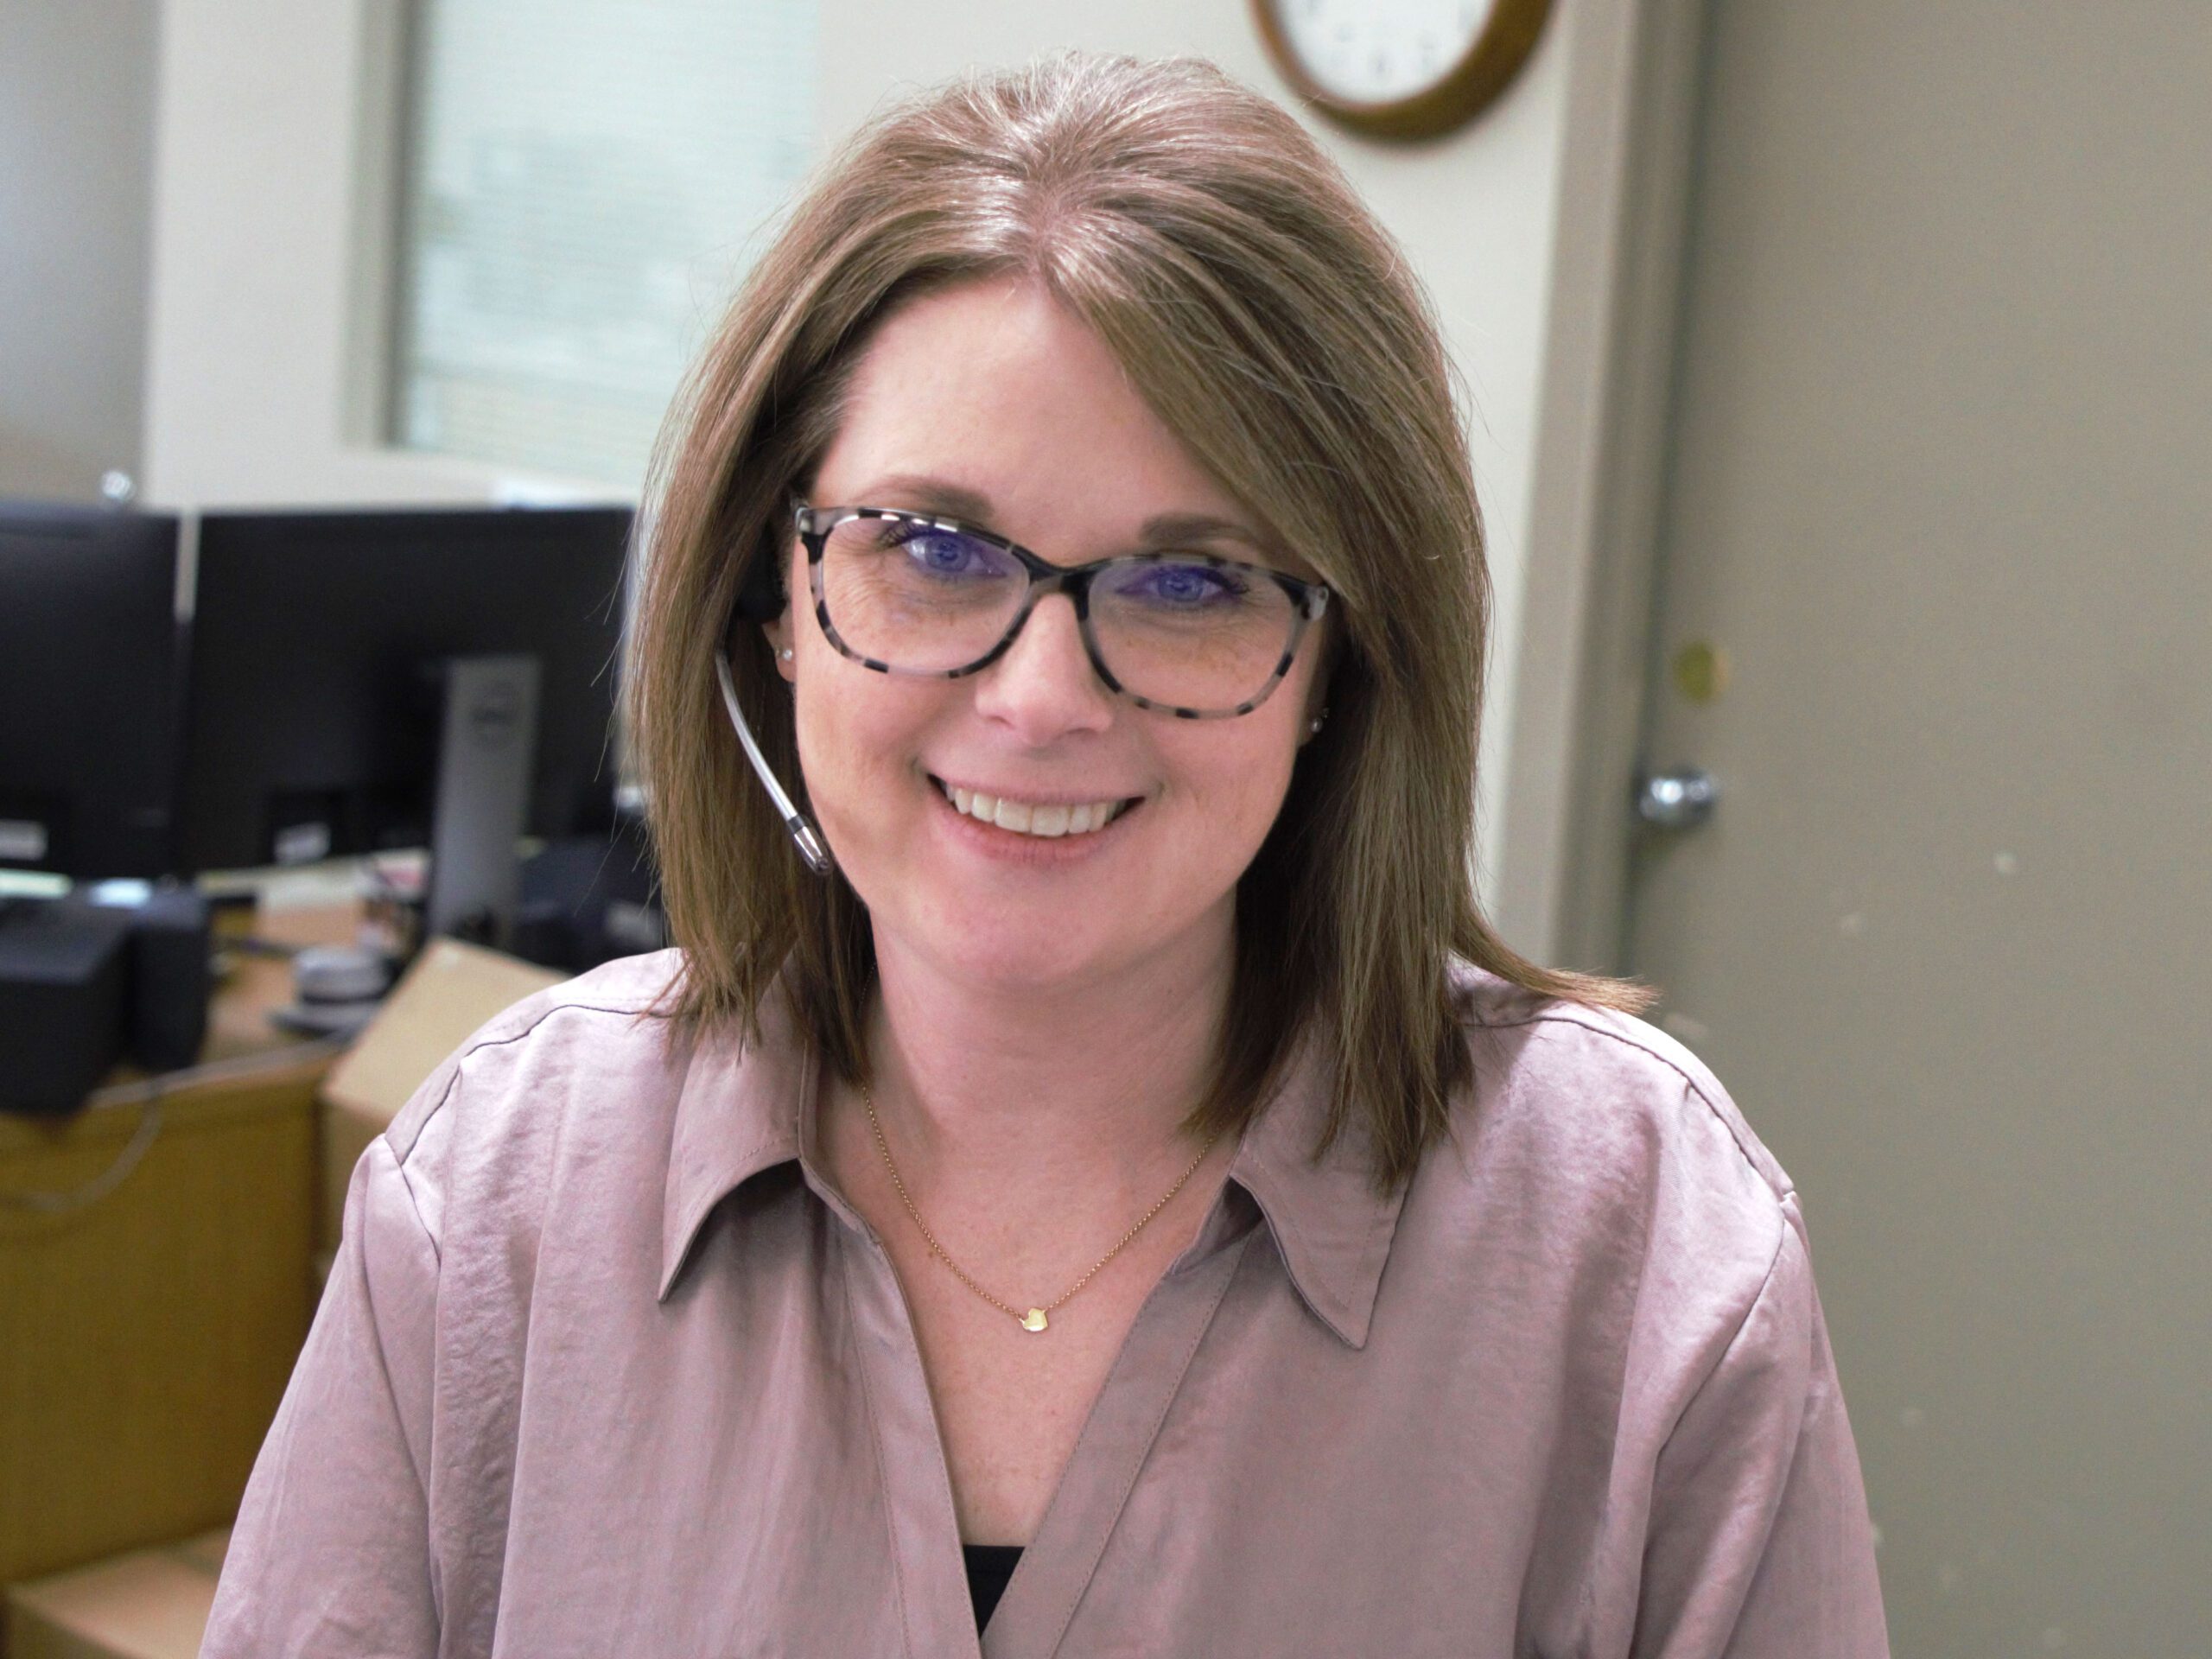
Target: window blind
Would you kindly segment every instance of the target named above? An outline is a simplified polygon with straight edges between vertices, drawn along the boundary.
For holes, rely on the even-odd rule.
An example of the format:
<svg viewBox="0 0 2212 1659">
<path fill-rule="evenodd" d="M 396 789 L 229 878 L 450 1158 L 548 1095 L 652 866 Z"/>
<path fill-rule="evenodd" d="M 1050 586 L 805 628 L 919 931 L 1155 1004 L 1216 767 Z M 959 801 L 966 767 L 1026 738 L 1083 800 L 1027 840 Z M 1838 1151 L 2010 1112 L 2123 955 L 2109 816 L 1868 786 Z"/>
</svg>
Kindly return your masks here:
<svg viewBox="0 0 2212 1659">
<path fill-rule="evenodd" d="M 393 404 L 394 438 L 403 445 L 635 489 L 672 391 L 813 156 L 817 26 L 814 0 L 418 0 L 412 14 Z"/>
</svg>

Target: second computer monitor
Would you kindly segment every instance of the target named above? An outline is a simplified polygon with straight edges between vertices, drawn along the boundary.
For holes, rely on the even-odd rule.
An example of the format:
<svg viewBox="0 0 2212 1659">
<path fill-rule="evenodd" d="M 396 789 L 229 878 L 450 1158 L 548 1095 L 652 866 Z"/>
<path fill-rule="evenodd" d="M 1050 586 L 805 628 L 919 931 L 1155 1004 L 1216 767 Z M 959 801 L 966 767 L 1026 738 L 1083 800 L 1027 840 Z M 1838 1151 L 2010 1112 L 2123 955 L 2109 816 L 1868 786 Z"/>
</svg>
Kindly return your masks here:
<svg viewBox="0 0 2212 1659">
<path fill-rule="evenodd" d="M 528 832 L 550 838 L 605 824 L 616 781 L 613 720 L 619 666 L 624 563 L 632 515 L 623 508 L 230 512 L 204 516 L 199 528 L 180 830 L 181 863 L 188 871 L 249 867 L 429 844 L 444 698 L 450 667 L 457 660 L 528 656 L 537 663 L 536 738 L 529 770 Z"/>
</svg>

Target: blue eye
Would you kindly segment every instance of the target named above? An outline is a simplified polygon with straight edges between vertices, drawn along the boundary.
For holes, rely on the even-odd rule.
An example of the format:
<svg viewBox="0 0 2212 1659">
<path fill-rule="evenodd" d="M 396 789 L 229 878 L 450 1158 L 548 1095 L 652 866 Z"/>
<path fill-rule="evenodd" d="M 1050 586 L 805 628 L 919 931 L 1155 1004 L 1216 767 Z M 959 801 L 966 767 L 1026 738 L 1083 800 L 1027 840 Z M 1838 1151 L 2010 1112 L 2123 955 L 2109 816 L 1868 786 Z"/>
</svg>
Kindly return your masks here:
<svg viewBox="0 0 2212 1659">
<path fill-rule="evenodd" d="M 1236 604 L 1246 593 L 1246 582 L 1234 571 L 1205 563 L 1147 563 L 1129 570 L 1114 584 L 1114 597 L 1170 611 L 1202 609 Z"/>
<path fill-rule="evenodd" d="M 933 526 L 900 524 L 893 528 L 885 538 L 892 544 L 906 550 L 910 568 L 921 574 L 944 581 L 991 578 L 1004 575 L 1010 562 L 995 546 L 971 537 Z"/>
</svg>

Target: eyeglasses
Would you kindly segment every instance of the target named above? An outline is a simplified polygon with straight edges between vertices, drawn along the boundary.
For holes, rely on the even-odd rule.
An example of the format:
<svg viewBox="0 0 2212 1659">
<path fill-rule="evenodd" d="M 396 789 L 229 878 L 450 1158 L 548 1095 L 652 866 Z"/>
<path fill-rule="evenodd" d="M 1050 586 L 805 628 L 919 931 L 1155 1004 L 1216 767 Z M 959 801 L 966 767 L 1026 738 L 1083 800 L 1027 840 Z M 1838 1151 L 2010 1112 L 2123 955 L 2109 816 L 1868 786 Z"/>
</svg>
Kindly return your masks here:
<svg viewBox="0 0 2212 1659">
<path fill-rule="evenodd" d="M 1325 613 L 1331 589 L 1262 567 L 1195 551 L 1162 551 L 1119 556 L 1075 566 L 1057 566 L 1013 542 L 955 520 L 909 512 L 861 506 L 819 509 L 801 505 L 795 512 L 798 535 L 807 549 L 817 619 L 828 639 L 843 656 L 885 675 L 952 679 L 979 672 L 1003 656 L 1043 595 L 1063 591 L 1071 598 L 1090 664 L 1109 689 L 1143 707 L 1187 719 L 1236 717 L 1258 707 L 1288 673 L 1304 631 Z"/>
</svg>

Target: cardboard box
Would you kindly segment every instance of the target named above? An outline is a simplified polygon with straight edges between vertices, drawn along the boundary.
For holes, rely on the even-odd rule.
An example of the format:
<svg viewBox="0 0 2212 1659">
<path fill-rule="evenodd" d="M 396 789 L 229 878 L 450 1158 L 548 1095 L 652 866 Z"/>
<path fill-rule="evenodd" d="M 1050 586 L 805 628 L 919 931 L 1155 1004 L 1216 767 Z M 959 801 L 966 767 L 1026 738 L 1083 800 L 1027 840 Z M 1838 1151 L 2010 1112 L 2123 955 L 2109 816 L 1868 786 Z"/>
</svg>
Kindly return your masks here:
<svg viewBox="0 0 2212 1659">
<path fill-rule="evenodd" d="M 565 976 L 500 953 L 444 938 L 429 942 L 365 1030 L 332 1069 L 323 1085 L 321 1117 L 321 1171 L 317 1249 L 327 1254 L 337 1247 L 347 1183 L 358 1160 L 432 1071 L 479 1027 L 512 1004 L 543 988 L 562 982 Z"/>
<path fill-rule="evenodd" d="M 168 1547 L 137 1551 L 109 1560 L 10 1587 L 7 1594 L 5 1654 L 11 1659 L 195 1659 L 203 1638 L 230 1533 L 226 1527 Z"/>
</svg>

